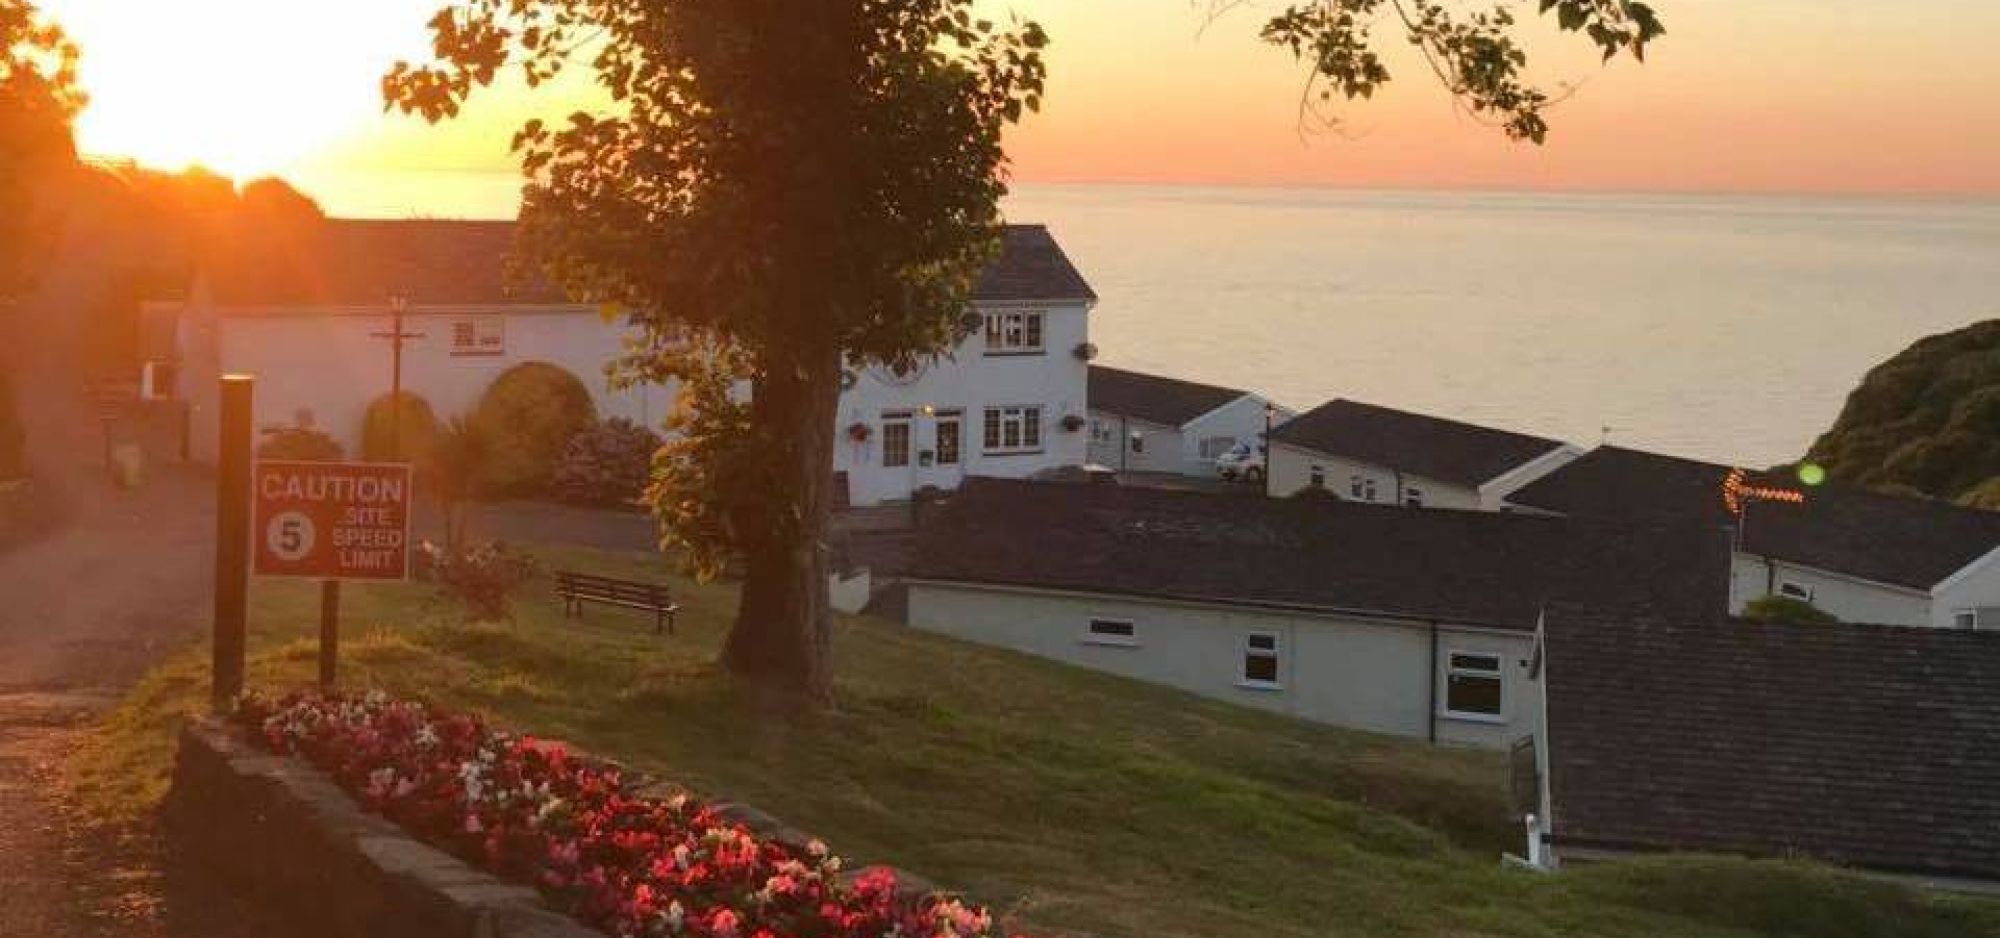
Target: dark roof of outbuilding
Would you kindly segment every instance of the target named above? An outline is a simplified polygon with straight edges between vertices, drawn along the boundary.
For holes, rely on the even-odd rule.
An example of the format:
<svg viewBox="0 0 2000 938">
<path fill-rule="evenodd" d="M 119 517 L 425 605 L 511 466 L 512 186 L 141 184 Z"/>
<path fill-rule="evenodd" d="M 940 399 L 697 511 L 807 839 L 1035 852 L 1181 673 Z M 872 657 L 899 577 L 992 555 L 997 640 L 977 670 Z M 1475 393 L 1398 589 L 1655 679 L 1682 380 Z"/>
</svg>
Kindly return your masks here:
<svg viewBox="0 0 2000 938">
<path fill-rule="evenodd" d="M 1728 558 L 1725 532 L 1713 526 L 1638 527 L 1499 513 L 1415 509 L 1318 499 L 1278 499 L 1097 484 L 972 479 L 959 492 L 925 505 L 912 576 L 927 579 L 1404 617 L 1532 630 L 1543 602 L 1555 597 L 1614 607 L 1633 605 L 1720 616 L 1725 611 Z"/>
<path fill-rule="evenodd" d="M 2000 546 L 2000 514 L 1926 499 L 1892 496 L 1831 483 L 1806 489 L 1806 503 L 1753 502 L 1746 512 L 1744 547 L 1750 553 L 1888 584 L 1927 589 Z M 1571 515 L 1643 521 L 1704 519 L 1726 524 L 1729 519 L 1721 499 L 1721 484 L 1730 467 L 1608 446 L 1595 449 L 1507 497 L 1514 504 Z M 1795 479 L 1751 472 L 1752 482 L 1798 489 Z"/>
<path fill-rule="evenodd" d="M 1830 862 L 1893 871 L 2000 879 L 2000 680 L 2000 633 L 1854 624 L 1803 626 L 1699 618 L 1686 620 L 1611 615 L 1556 605 L 1549 611 L 1543 659 L 1554 827 L 1556 841 L 1624 850 L 1698 850 L 1776 856 L 1804 853 Z"/>
<path fill-rule="evenodd" d="M 1273 440 L 1337 457 L 1386 467 L 1437 481 L 1475 487 L 1564 445 L 1557 441 L 1337 398 L 1284 423 L 1272 432 Z"/>
<path fill-rule="evenodd" d="M 1091 410 L 1131 417 L 1171 427 L 1177 427 L 1247 395 L 1244 391 L 1092 364 L 1088 371 L 1087 401 Z"/>
<path fill-rule="evenodd" d="M 378 306 L 398 294 L 414 305 L 568 304 L 564 291 L 540 277 L 529 276 L 517 283 L 507 278 L 507 258 L 514 244 L 514 221 L 328 219 L 281 244 L 242 245 L 221 261 L 207 265 L 208 286 L 217 304 L 224 306 Z M 981 277 L 974 298 L 993 301 L 1090 300 L 1095 296 L 1043 225 L 1010 225 L 1005 229 L 1003 257 Z"/>
</svg>

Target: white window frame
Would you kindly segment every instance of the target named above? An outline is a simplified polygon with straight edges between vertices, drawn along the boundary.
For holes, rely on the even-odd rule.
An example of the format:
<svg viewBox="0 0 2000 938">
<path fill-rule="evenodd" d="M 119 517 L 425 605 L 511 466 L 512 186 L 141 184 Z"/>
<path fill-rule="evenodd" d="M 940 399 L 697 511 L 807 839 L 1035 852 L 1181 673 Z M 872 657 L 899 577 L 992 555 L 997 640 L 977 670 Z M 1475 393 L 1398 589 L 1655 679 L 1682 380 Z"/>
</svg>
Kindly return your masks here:
<svg viewBox="0 0 2000 938">
<path fill-rule="evenodd" d="M 451 334 L 450 353 L 451 357 L 485 357 L 504 356 L 506 352 L 506 317 L 497 315 L 478 315 L 453 318 L 451 322 Z"/>
<path fill-rule="evenodd" d="M 1440 702 L 1445 718 L 1474 722 L 1505 724 L 1507 692 L 1505 673 L 1505 657 L 1502 653 L 1474 650 L 1457 650 L 1447 648 L 1444 662 L 1445 684 Z M 1451 704 L 1451 681 L 1453 677 L 1491 679 L 1498 683 L 1499 700 L 1496 713 L 1455 710 Z M 1494 665 L 1492 669 L 1460 667 L 1456 659 L 1461 656 L 1493 659 Z"/>
<path fill-rule="evenodd" d="M 1424 507 L 1424 495 L 1422 489 L 1410 486 L 1406 486 L 1404 490 L 1403 504 L 1407 507 L 1419 508 Z"/>
<path fill-rule="evenodd" d="M 989 356 L 1032 355 L 1045 354 L 1047 338 L 1047 311 L 1035 309 L 998 310 L 984 314 L 985 354 Z"/>
<path fill-rule="evenodd" d="M 1084 644 L 1113 647 L 1139 647 L 1139 642 L 1135 620 L 1115 617 L 1093 616 L 1086 621 L 1085 629 L 1080 641 Z M 1101 633 L 1096 629 L 1100 625 L 1125 626 L 1129 634 Z"/>
<path fill-rule="evenodd" d="M 1108 445 L 1117 443 L 1117 433 L 1110 420 L 1092 417 L 1090 423 L 1091 442 Z"/>
<path fill-rule="evenodd" d="M 1787 578 L 1779 578 L 1776 595 L 1809 603 L 1814 602 L 1814 590 L 1811 585 L 1795 580 Z"/>
<path fill-rule="evenodd" d="M 1317 464 L 1310 464 L 1309 469 L 1308 486 L 1315 488 L 1325 488 L 1325 466 Z"/>
<path fill-rule="evenodd" d="M 1953 611 L 1953 627 L 1962 630 L 1978 630 L 1980 626 L 1979 610 L 1975 608 L 1961 608 Z"/>
<path fill-rule="evenodd" d="M 1235 447 L 1238 439 L 1232 436 L 1212 436 L 1201 438 L 1198 445 L 1199 458 L 1206 461 L 1215 461 Z"/>
<path fill-rule="evenodd" d="M 1238 679 L 1235 685 L 1241 688 L 1257 690 L 1284 690 L 1284 641 L 1280 632 L 1268 630 L 1254 630 L 1243 633 L 1239 645 L 1239 655 L 1237 661 Z M 1272 660 L 1272 671 L 1277 677 L 1272 680 L 1252 679 L 1248 674 L 1249 660 L 1253 657 L 1266 658 Z M 1253 647 L 1253 639 L 1270 639 L 1270 649 Z"/>
<path fill-rule="evenodd" d="M 1040 405 L 990 405 L 982 408 L 981 451 L 984 455 L 999 456 L 1041 453 L 1043 449 L 1041 420 L 1043 411 Z M 1016 422 L 1018 443 L 1011 446 L 1005 443 L 1006 427 L 1009 422 Z M 990 427 L 994 432 L 990 439 L 987 432 Z M 1029 442 L 1031 428 L 1034 442 Z"/>
</svg>

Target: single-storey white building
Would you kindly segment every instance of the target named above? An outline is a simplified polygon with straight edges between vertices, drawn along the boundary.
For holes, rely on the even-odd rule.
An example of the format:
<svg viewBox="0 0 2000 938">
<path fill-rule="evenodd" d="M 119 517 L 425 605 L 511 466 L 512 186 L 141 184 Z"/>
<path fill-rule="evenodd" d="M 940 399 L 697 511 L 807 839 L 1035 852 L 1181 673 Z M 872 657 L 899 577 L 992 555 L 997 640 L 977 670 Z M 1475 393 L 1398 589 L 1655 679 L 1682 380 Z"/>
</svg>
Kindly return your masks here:
<svg viewBox="0 0 2000 938">
<path fill-rule="evenodd" d="M 1108 485 L 977 480 L 927 510 L 908 583 L 908 620 L 912 626 L 1321 722 L 1454 744 L 1500 747 L 1534 729 L 1527 674 L 1539 609 L 1552 596 L 1615 605 L 1637 604 L 1720 614 L 1727 545 L 1719 529 L 1643 530 L 1499 513 L 1417 512 L 1323 500 L 1278 500 Z"/>
<path fill-rule="evenodd" d="M 1891 496 L 1831 483 L 1812 487 L 1769 474 L 1752 474 L 1753 483 L 1803 491 L 1804 502 L 1749 501 L 1736 538 L 1729 597 L 1730 609 L 1738 613 L 1757 598 L 1775 595 L 1806 601 L 1844 621 L 1947 628 L 2000 630 L 2000 514 L 1926 499 Z M 1506 501 L 1518 509 L 1581 517 L 1638 521 L 1705 518 L 1719 524 L 1737 524 L 1724 507 L 1722 484 L 1731 467 L 1615 447 L 1600 447 L 1511 494 Z"/>
<path fill-rule="evenodd" d="M 1938 887 L 2000 892 L 2000 634 L 1856 624 L 1798 625 L 1647 614 L 1606 614 L 1557 604 L 1546 614 L 1533 696 L 1541 728 L 1532 752 L 1518 749 L 1516 778 L 1526 781 L 1530 860 L 1545 868 L 1641 853 L 1686 851 L 1788 858 L 1807 857 Z"/>
<path fill-rule="evenodd" d="M 1269 458 L 1272 494 L 1289 495 L 1309 488 L 1328 492 L 1344 500 L 1439 508 L 1499 510 L 1507 494 L 1572 460 L 1582 451 L 1562 442 L 1337 398 L 1295 418 L 1273 431 Z"/>
<path fill-rule="evenodd" d="M 1090 422 L 1089 462 L 1123 472 L 1160 472 L 1202 477 L 1216 476 L 1216 460 L 1240 441 L 1259 441 L 1267 429 L 1267 420 L 1275 425 L 1291 418 L 1294 414 L 1251 392 L 1093 364 L 1088 375 Z"/>
<path fill-rule="evenodd" d="M 261 429 L 308 425 L 325 431 L 351 453 L 358 451 L 366 406 L 389 391 L 392 382 L 392 297 L 403 299 L 402 386 L 425 399 L 441 419 L 470 412 L 499 373 L 528 360 L 552 363 L 576 375 L 590 390 L 600 417 L 623 417 L 658 429 L 675 403 L 675 387 L 654 385 L 613 386 L 606 368 L 622 354 L 629 329 L 536 278 L 513 284 L 503 275 L 514 228 L 509 222 L 327 220 L 312 237 L 257 261 L 222 264 L 200 276 L 185 303 L 149 305 L 148 318 L 173 320 L 178 356 L 149 368 L 154 396 L 177 397 L 189 403 L 190 452 L 204 462 L 215 454 L 217 376 L 230 372 L 256 375 L 255 422 Z M 977 285 L 966 337 L 951 353 L 906 374 L 864 365 L 852 368 L 840 404 L 833 470 L 855 505 L 902 499 L 923 486 L 952 487 L 965 475 L 1019 476 L 1084 462 L 1088 316 L 1096 297 L 1043 227 L 1008 226 L 1002 256 Z"/>
</svg>

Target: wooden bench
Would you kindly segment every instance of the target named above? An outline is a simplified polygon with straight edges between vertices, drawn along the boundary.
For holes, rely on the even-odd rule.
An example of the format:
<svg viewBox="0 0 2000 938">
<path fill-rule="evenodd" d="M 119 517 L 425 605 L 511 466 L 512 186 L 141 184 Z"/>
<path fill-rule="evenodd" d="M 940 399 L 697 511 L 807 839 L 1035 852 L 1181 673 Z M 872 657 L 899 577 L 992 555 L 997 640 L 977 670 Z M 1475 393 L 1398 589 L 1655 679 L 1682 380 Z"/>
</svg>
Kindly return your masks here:
<svg viewBox="0 0 2000 938">
<path fill-rule="evenodd" d="M 582 618 L 583 604 L 591 602 L 653 612 L 656 618 L 656 633 L 673 634 L 678 605 L 673 602 L 669 589 L 663 585 L 604 577 L 568 571 L 558 571 L 556 575 L 556 593 L 564 602 L 565 617 Z"/>
</svg>

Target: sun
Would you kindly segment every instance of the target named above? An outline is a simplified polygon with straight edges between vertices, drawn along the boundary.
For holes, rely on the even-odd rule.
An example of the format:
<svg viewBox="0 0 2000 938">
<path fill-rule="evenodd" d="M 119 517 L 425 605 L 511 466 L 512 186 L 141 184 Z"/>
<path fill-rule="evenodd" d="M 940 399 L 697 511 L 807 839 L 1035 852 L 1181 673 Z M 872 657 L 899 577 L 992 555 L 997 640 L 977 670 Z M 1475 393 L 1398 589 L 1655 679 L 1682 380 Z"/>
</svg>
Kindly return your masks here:
<svg viewBox="0 0 2000 938">
<path fill-rule="evenodd" d="M 80 149 L 94 156 L 124 157 L 167 169 L 197 164 L 239 179 L 276 173 L 315 156 L 380 115 L 379 77 L 390 62 L 422 51 L 424 19 L 437 0 L 353 0 L 335 5 L 287 0 L 186 0 L 134 3 L 127 0 L 47 0 L 45 11 L 68 31 L 83 52 L 78 75 L 91 100 L 76 123 Z"/>
</svg>

